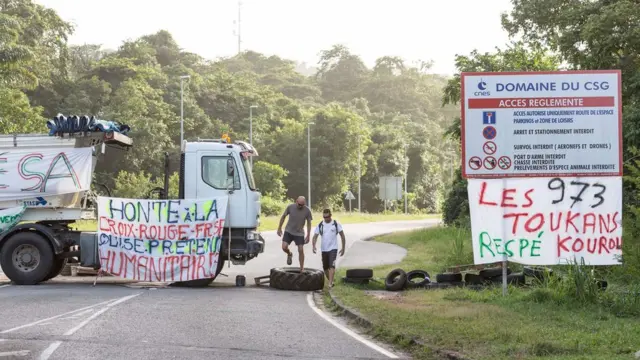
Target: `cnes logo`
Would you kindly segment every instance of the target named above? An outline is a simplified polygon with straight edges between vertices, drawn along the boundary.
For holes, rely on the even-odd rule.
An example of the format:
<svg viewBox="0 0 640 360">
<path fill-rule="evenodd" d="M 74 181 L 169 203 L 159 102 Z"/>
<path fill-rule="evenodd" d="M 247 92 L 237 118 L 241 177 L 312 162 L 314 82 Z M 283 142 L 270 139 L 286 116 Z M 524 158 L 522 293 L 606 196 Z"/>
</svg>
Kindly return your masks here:
<svg viewBox="0 0 640 360">
<path fill-rule="evenodd" d="M 479 91 L 476 91 L 472 94 L 475 96 L 490 96 L 490 93 L 488 89 L 488 85 L 483 79 L 479 79 L 481 80 L 477 83 L 477 90 Z"/>
<path fill-rule="evenodd" d="M 43 197 L 36 197 L 36 200 L 24 201 L 24 203 L 27 206 L 44 206 L 48 203 L 47 202 Z"/>
</svg>

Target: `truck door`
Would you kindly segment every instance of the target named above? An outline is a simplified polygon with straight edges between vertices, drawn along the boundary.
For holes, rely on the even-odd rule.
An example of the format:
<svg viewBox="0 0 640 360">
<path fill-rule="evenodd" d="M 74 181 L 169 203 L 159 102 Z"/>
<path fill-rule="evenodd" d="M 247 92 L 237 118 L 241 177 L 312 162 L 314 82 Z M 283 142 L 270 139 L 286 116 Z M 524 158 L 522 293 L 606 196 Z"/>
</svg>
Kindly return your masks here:
<svg viewBox="0 0 640 360">
<path fill-rule="evenodd" d="M 213 151 L 198 151 L 197 153 L 200 164 L 197 167 L 197 175 L 196 188 L 197 198 L 229 196 L 227 216 L 225 222 L 225 227 L 231 226 L 233 228 L 240 227 L 245 222 L 247 199 L 245 188 L 247 184 L 243 184 L 241 173 L 243 168 L 240 165 L 240 160 L 235 152 Z"/>
</svg>

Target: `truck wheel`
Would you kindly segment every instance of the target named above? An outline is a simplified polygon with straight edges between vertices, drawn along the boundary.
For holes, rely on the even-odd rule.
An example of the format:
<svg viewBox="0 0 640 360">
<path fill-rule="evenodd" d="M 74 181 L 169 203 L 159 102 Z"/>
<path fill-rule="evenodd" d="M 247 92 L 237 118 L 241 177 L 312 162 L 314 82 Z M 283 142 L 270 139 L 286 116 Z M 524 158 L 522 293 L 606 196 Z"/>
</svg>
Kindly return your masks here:
<svg viewBox="0 0 640 360">
<path fill-rule="evenodd" d="M 302 274 L 299 268 L 291 267 L 283 267 L 281 268 L 272 268 L 270 272 L 270 287 L 282 290 L 307 291 L 314 291 L 323 289 L 324 285 L 324 272 L 320 270 L 310 268 L 306 268 Z"/>
<path fill-rule="evenodd" d="M 42 281 L 53 271 L 54 265 L 54 253 L 48 241 L 37 233 L 27 231 L 17 233 L 9 237 L 5 242 L 2 248 L 2 253 L 0 259 L 0 264 L 7 277 L 18 285 L 33 285 Z"/>
<path fill-rule="evenodd" d="M 66 265 L 68 260 L 67 258 L 63 258 L 61 259 L 55 259 L 53 263 L 53 266 L 50 272 L 42 281 L 47 281 L 56 277 L 61 274 L 62 271 Z"/>
<path fill-rule="evenodd" d="M 195 280 L 178 282 L 171 283 L 170 286 L 177 287 L 191 287 L 189 288 L 205 287 L 209 286 L 217 277 L 222 270 L 224 266 L 225 262 L 224 260 L 219 260 L 217 266 L 215 276 L 212 278 L 199 279 Z"/>
</svg>

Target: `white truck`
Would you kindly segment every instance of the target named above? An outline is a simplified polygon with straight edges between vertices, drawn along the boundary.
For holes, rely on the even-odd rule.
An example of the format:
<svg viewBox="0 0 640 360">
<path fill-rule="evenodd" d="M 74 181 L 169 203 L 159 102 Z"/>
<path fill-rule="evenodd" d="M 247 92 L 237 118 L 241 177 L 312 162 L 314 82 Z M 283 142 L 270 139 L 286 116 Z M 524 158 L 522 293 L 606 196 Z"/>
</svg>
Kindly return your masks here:
<svg viewBox="0 0 640 360">
<path fill-rule="evenodd" d="M 90 190 L 50 196 L 31 196 L 18 199 L 0 201 L 0 210 L 26 204 L 26 209 L 18 224 L 0 235 L 0 266 L 7 277 L 17 285 L 31 285 L 46 281 L 59 275 L 70 258 L 77 258 L 81 266 L 100 269 L 97 232 L 85 232 L 72 230 L 69 226 L 78 220 L 92 220 L 97 218 L 95 193 Z M 194 199 L 206 197 L 229 196 L 229 200 L 216 277 L 224 267 L 225 262 L 230 260 L 234 264 L 244 264 L 264 251 L 265 242 L 258 230 L 260 219 L 260 194 L 253 179 L 250 157 L 259 155 L 252 146 L 242 141 L 229 142 L 215 139 L 192 142 L 184 141 L 181 145 L 179 180 L 179 199 L 189 198 Z M 117 147 L 125 150 L 133 145 L 133 139 L 117 131 L 71 131 L 66 133 L 61 132 L 53 136 L 45 134 L 5 135 L 0 136 L 0 153 L 4 154 L 26 149 L 55 151 L 60 148 L 81 148 L 92 147 L 91 176 L 93 173 L 98 156 L 102 156 L 108 148 Z M 215 277 L 184 282 L 188 286 L 205 286 L 214 281 Z M 168 193 L 168 173 L 165 174 L 164 199 Z M 165 173 L 169 168 L 169 156 L 165 153 Z M 7 173 L 3 176 L 24 176 Z"/>
</svg>

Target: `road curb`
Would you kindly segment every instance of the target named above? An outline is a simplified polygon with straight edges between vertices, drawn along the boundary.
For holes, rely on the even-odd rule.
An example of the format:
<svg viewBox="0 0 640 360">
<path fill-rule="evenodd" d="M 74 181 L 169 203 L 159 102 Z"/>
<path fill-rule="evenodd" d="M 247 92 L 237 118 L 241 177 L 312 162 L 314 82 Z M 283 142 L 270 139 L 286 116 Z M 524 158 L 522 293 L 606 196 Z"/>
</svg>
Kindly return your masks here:
<svg viewBox="0 0 640 360">
<path fill-rule="evenodd" d="M 409 337 L 403 334 L 396 334 L 395 338 L 396 342 L 408 344 L 411 347 L 417 347 L 430 350 L 442 357 L 443 359 L 454 360 L 471 360 L 471 359 L 455 351 L 435 349 L 422 341 L 413 337 Z M 346 306 L 329 290 L 329 295 L 332 305 L 338 308 L 341 316 L 344 316 L 354 321 L 359 325 L 364 327 L 368 330 L 373 328 L 374 326 L 372 322 L 362 315 L 356 310 Z"/>
<path fill-rule="evenodd" d="M 373 323 L 367 319 L 357 311 L 348 307 L 341 303 L 339 299 L 335 296 L 333 294 L 331 290 L 329 290 L 329 296 L 331 300 L 331 304 L 338 308 L 341 314 L 339 315 L 349 318 L 357 323 L 362 326 L 368 328 L 373 328 Z"/>
</svg>

